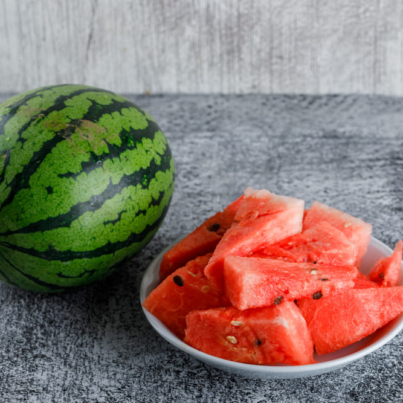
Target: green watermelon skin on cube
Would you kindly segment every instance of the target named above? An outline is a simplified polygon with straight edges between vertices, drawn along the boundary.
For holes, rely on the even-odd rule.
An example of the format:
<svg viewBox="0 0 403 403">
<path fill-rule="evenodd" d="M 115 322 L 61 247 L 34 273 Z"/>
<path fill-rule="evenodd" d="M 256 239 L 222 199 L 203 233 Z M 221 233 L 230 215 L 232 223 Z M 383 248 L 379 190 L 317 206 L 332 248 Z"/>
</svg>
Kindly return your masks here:
<svg viewBox="0 0 403 403">
<path fill-rule="evenodd" d="M 317 224 L 324 221 L 328 223 L 343 232 L 344 234 L 351 243 L 355 245 L 357 255 L 355 264 L 357 268 L 360 268 L 362 259 L 366 252 L 371 239 L 372 225 L 348 214 L 319 202 L 315 201 L 304 217 L 303 226 L 303 232 Z"/>
<path fill-rule="evenodd" d="M 204 269 L 212 254 L 207 254 L 189 262 L 182 268 L 177 270 L 166 278 L 158 287 L 153 290 L 143 303 L 143 307 L 162 322 L 176 335 L 182 339 L 185 335 L 186 319 L 186 315 L 193 310 L 207 309 L 230 305 L 228 299 L 214 287 L 204 275 Z"/>
<path fill-rule="evenodd" d="M 347 290 L 340 294 L 317 300 L 298 300 L 298 305 L 305 319 L 314 342 L 316 351 L 320 355 L 330 353 L 354 343 L 375 332 L 403 312 L 403 286 L 397 287 L 384 287 Z"/>
<path fill-rule="evenodd" d="M 230 300 L 232 305 L 241 310 L 273 305 L 300 298 L 319 299 L 340 292 L 346 288 L 354 288 L 354 279 L 358 276 L 358 271 L 355 266 L 331 266 L 307 263 L 287 262 L 281 260 L 228 256 L 225 260 L 224 271 L 225 293 Z"/>
<path fill-rule="evenodd" d="M 229 205 L 223 212 L 219 212 L 209 218 L 191 233 L 179 242 L 165 254 L 160 266 L 160 279 L 161 281 L 176 270 L 182 267 L 188 262 L 198 257 L 213 252 L 217 245 L 220 241 L 226 231 L 230 228 L 233 223 L 235 215 L 242 201 L 243 195 Z"/>
<path fill-rule="evenodd" d="M 220 290 L 224 291 L 223 270 L 225 257 L 229 255 L 242 256 L 246 256 L 260 249 L 264 245 L 272 244 L 278 242 L 283 239 L 301 232 L 302 228 L 302 220 L 304 212 L 304 201 L 290 197 L 276 195 L 266 190 L 254 190 L 248 187 L 245 191 L 244 198 L 234 219 L 234 223 L 230 229 L 226 232 L 215 250 L 211 259 L 205 270 L 205 274 Z"/>
<path fill-rule="evenodd" d="M 247 310 L 242 312 L 233 307 L 191 312 L 187 317 L 187 326 L 185 342 L 191 346 L 205 353 L 224 359 L 244 363 L 273 365 L 279 363 L 294 365 L 314 364 L 313 355 L 313 343 L 305 321 L 296 305 L 291 301 L 278 306 Z"/>
<path fill-rule="evenodd" d="M 391 256 L 385 258 L 381 258 L 377 260 L 374 267 L 369 275 L 369 279 L 385 287 L 392 287 L 398 285 L 399 277 L 401 269 L 402 261 L 402 250 L 403 242 L 400 240 L 396 245 L 394 250 Z"/>
</svg>

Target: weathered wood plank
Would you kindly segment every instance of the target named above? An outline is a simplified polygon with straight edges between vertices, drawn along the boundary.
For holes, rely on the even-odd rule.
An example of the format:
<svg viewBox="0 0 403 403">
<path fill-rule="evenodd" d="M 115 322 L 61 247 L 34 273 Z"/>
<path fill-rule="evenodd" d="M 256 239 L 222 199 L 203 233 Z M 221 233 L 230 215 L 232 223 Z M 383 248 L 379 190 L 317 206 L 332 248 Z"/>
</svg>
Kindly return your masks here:
<svg viewBox="0 0 403 403">
<path fill-rule="evenodd" d="M 0 91 L 20 91 L 43 85 L 66 82 L 85 83 L 123 92 L 182 93 L 373 93 L 403 95 L 403 3 L 398 0 L 322 0 L 256 0 L 252 1 L 232 0 L 142 0 L 135 2 L 128 0 L 72 0 L 66 1 L 40 0 L 0 0 Z"/>
</svg>

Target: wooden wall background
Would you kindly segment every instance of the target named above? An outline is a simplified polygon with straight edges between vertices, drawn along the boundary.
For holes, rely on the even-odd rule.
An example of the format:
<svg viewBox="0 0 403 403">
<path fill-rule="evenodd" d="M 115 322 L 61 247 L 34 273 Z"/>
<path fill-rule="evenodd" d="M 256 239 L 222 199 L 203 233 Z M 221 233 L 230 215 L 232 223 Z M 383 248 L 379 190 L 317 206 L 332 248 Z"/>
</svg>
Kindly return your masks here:
<svg viewBox="0 0 403 403">
<path fill-rule="evenodd" d="M 0 0 L 0 92 L 14 92 L 49 84 L 69 82 L 90 84 L 121 92 L 152 93 L 361 93 L 403 95 L 403 0 L 397 0 Z"/>
</svg>

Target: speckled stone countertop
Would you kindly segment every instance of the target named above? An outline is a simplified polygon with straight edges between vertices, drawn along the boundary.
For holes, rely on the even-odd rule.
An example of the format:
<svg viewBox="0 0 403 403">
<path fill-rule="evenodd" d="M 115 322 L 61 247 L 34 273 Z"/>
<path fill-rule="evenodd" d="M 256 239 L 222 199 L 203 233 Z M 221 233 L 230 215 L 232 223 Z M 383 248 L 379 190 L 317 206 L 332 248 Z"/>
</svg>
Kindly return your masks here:
<svg viewBox="0 0 403 403">
<path fill-rule="evenodd" d="M 130 96 L 154 117 L 168 137 L 176 162 L 176 189 L 170 209 L 163 225 L 151 243 L 119 271 L 105 281 L 70 294 L 58 295 L 33 294 L 0 284 L 0 402 L 255 402 L 403 402 L 403 333 L 399 335 L 379 350 L 345 368 L 322 376 L 293 380 L 251 380 L 222 372 L 199 362 L 171 346 L 154 331 L 143 316 L 139 301 L 139 287 L 143 272 L 158 252 L 241 194 L 245 187 L 266 188 L 276 193 L 304 198 L 308 206 L 316 199 L 373 223 L 373 235 L 391 247 L 403 236 L 403 99 L 386 97 L 345 96 L 177 96 Z M 9 96 L 2 94 L 0 103 Z"/>
</svg>

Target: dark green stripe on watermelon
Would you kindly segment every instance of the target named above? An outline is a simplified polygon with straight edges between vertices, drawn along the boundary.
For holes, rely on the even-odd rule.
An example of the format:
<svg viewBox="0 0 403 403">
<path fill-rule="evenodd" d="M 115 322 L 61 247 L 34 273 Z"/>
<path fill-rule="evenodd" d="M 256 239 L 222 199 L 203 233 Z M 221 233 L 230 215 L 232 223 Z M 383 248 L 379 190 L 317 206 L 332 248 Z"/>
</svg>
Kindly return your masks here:
<svg viewBox="0 0 403 403">
<path fill-rule="evenodd" d="M 166 206 L 163 211 L 161 217 L 144 231 L 138 234 L 131 234 L 125 241 L 113 243 L 108 242 L 108 243 L 94 250 L 82 252 L 60 251 L 53 249 L 49 249 L 44 252 L 41 252 L 34 249 L 29 249 L 16 246 L 6 242 L 0 242 L 0 245 L 11 250 L 20 252 L 29 255 L 50 261 L 53 260 L 57 260 L 63 262 L 78 259 L 99 257 L 108 254 L 113 253 L 123 248 L 127 247 L 136 242 L 141 242 L 142 239 L 151 232 L 159 227 L 163 220 L 169 206 Z"/>
<path fill-rule="evenodd" d="M 87 162 L 83 162 L 81 165 L 82 169 L 79 173 L 71 173 L 71 172 L 59 175 L 57 176 L 62 177 L 76 179 L 82 172 L 89 173 L 95 169 L 99 168 L 99 166 L 95 165 L 94 162 L 103 162 L 115 158 L 119 158 L 120 154 L 124 151 L 128 149 L 134 149 L 137 145 L 128 140 L 129 136 L 132 141 L 130 133 L 126 131 L 122 131 L 121 135 L 126 141 L 120 146 L 112 146 L 108 144 L 107 145 L 109 153 L 101 158 L 94 154 L 92 154 L 92 159 Z M 146 130 L 138 130 L 137 133 L 143 137 L 141 138 L 148 138 L 153 139 L 149 132 L 156 133 L 160 128 L 154 123 L 150 121 L 149 126 Z M 167 162 L 166 170 L 169 168 L 169 161 L 165 161 Z M 167 159 L 167 155 L 164 155 L 164 158 Z M 171 157 L 170 153 L 168 157 Z"/>
<path fill-rule="evenodd" d="M 0 276 L 3 277 L 3 281 L 11 285 L 13 285 L 17 286 L 16 282 L 15 284 L 0 268 Z M 3 260 L 4 265 L 6 264 L 10 264 L 4 257 L 0 251 L 0 261 Z"/>
<path fill-rule="evenodd" d="M 35 277 L 25 273 L 17 267 L 10 262 L 10 261 L 6 259 L 4 255 L 0 253 L 0 255 L 9 266 L 13 268 L 16 272 L 20 273 L 29 280 L 30 280 L 34 283 L 40 286 L 48 288 L 50 290 L 57 291 L 61 291 L 63 288 L 57 285 L 52 284 L 44 282 L 39 279 Z M 9 279 L 7 279 L 10 285 L 16 285 L 18 284 L 14 283 Z"/>
<path fill-rule="evenodd" d="M 69 86 L 65 84 L 56 86 L 48 87 L 43 87 L 36 90 L 30 92 L 26 95 L 14 102 L 12 100 L 14 97 L 3 103 L 4 108 L 7 108 L 7 113 L 4 118 L 5 119 L 0 120 L 0 136 L 2 131 L 6 122 L 11 119 L 21 106 L 26 105 L 28 101 L 38 96 L 42 97 L 41 93 L 47 88 L 56 88 Z M 19 95 L 15 97 L 19 97 Z"/>
<path fill-rule="evenodd" d="M 81 126 L 83 120 L 87 120 L 92 119 L 96 121 L 104 114 L 110 114 L 114 112 L 119 112 L 124 108 L 134 107 L 130 101 L 118 102 L 113 100 L 111 105 L 101 108 L 97 104 L 93 103 L 86 114 L 80 119 L 75 119 L 70 122 L 67 128 L 55 133 L 53 138 L 45 143 L 39 151 L 34 153 L 29 164 L 26 165 L 21 173 L 16 175 L 9 185 L 13 189 L 9 195 L 0 205 L 1 208 L 11 203 L 15 195 L 22 189 L 29 187 L 29 179 L 49 153 L 53 150 L 56 145 L 70 136 L 74 132 L 76 128 Z M 51 113 L 56 111 L 60 111 L 65 107 L 63 103 L 72 97 L 89 92 L 102 92 L 102 90 L 81 90 L 74 92 L 68 96 L 59 97 L 55 106 L 35 115 L 32 119 L 36 119 L 40 116 L 41 121 Z M 18 131 L 18 141 L 24 144 L 21 134 L 31 125 L 27 123 Z M 3 173 L 3 178 L 0 174 L 0 183 L 4 178 L 4 174 L 10 159 L 7 158 Z M 2 129 L 0 121 L 0 134 Z M 92 166 L 95 164 L 91 161 Z"/>
<path fill-rule="evenodd" d="M 19 193 L 21 190 L 30 188 L 29 182 L 46 157 L 51 153 L 58 144 L 69 138 L 70 134 L 74 134 L 74 131 L 66 135 L 65 130 L 54 133 L 52 139 L 44 143 L 41 150 L 35 153 L 29 164 L 25 166 L 22 173 L 16 176 L 8 187 L 9 193 L 4 201 L 0 205 L 5 212 L 4 208 L 14 200 L 15 195 Z M 124 149 L 133 149 L 131 147 L 123 144 L 121 149 L 118 152 L 111 155 L 112 146 L 107 144 L 105 144 L 108 148 L 106 155 L 99 156 L 97 161 L 115 157 L 119 157 L 119 153 Z M 155 130 L 159 127 L 153 123 L 148 125 L 150 133 L 146 136 L 145 130 L 137 131 L 139 138 L 150 138 L 152 134 L 155 134 Z M 114 113 L 118 113 L 123 109 L 120 107 L 111 109 L 108 105 L 107 112 Z M 69 128 L 73 127 L 74 129 L 81 128 L 74 119 L 70 124 Z M 80 166 L 79 175 L 89 170 L 85 166 L 83 167 L 84 161 Z M 73 177 L 75 173 L 69 173 L 65 175 L 57 175 L 60 177 Z M 99 168 L 91 158 L 89 162 L 92 165 L 93 169 Z M 89 116 L 84 115 L 82 121 Z M 124 140 L 127 136 L 126 132 L 124 134 Z M 127 106 L 126 101 L 122 106 Z M 71 94 L 75 96 L 78 92 Z M 116 150 L 116 145 L 112 145 Z M 79 95 L 84 93 L 82 90 Z M 103 116 L 108 115 L 108 113 L 103 115 Z M 55 110 L 57 108 L 51 108 Z M 61 110 L 60 106 L 58 109 Z"/>
<path fill-rule="evenodd" d="M 0 202 L 0 210 L 13 202 L 14 197 L 20 190 L 25 188 L 29 188 L 29 180 L 32 174 L 35 173 L 37 168 L 46 156 L 56 145 L 64 140 L 64 138 L 60 136 L 58 138 L 57 136 L 44 144 L 39 152 L 34 153 L 29 164 L 25 166 L 23 172 L 15 176 L 8 186 L 11 190 L 8 195 L 3 202 Z M 4 172 L 6 172 L 6 165 Z"/>
<path fill-rule="evenodd" d="M 94 264 L 95 269 L 90 270 L 84 269 L 77 275 L 66 275 L 67 271 L 56 271 L 53 275 L 53 283 L 41 280 L 38 276 L 42 277 L 47 274 L 47 277 L 51 277 L 46 271 L 45 269 L 60 262 L 56 261 L 44 262 L 43 260 L 37 259 L 40 263 L 42 273 L 38 273 L 37 270 L 33 270 L 35 275 L 27 273 L 17 266 L 4 257 L 4 251 L 0 253 L 0 263 L 3 259 L 2 267 L 9 272 L 9 277 L 5 277 L 8 284 L 17 286 L 34 291 L 49 292 L 60 292 L 77 289 L 83 285 L 92 283 L 109 275 L 119 268 L 133 256 L 133 254 L 142 249 L 152 238 L 156 234 L 156 230 L 150 232 L 140 248 L 130 253 L 123 252 L 121 257 L 114 259 L 109 259 L 115 263 L 111 265 L 101 267 L 99 264 Z M 108 257 L 112 255 L 104 255 L 98 258 L 88 259 L 81 259 L 89 263 L 97 259 L 100 260 L 103 256 Z M 0 275 L 4 275 L 3 271 Z"/>
<path fill-rule="evenodd" d="M 59 96 L 54 102 L 53 106 L 30 116 L 30 120 L 21 127 L 18 131 L 18 141 L 24 144 L 25 140 L 22 135 L 29 126 L 38 119 L 40 121 L 54 111 L 59 111 L 65 108 L 64 102 L 75 96 L 89 92 L 106 92 L 102 90 L 94 88 L 87 88 L 73 91 L 66 95 Z M 0 135 L 6 135 L 5 130 L 5 126 L 15 115 L 22 106 L 26 106 L 27 102 L 37 97 L 42 97 L 41 93 L 44 89 L 40 89 L 22 99 L 22 100 L 11 105 L 7 115 L 0 122 Z M 0 175 L 0 184 L 4 179 L 4 173 L 9 163 L 10 155 L 9 151 L 6 155 L 6 161 L 4 170 Z M 55 86 L 57 87 L 46 88 L 49 89 L 54 88 L 67 87 L 66 85 Z M 129 100 L 129 104 L 133 105 Z M 91 116 L 89 113 L 87 116 Z M 109 92 L 107 93 L 114 94 Z M 1 154 L 1 147 L 0 152 Z"/>
<path fill-rule="evenodd" d="M 121 192 L 124 188 L 132 184 L 141 183 L 145 189 L 154 177 L 156 172 L 169 170 L 171 159 L 165 158 L 163 164 L 158 166 L 154 161 L 150 164 L 149 168 L 140 170 L 133 175 L 126 175 L 118 184 L 114 185 L 110 182 L 105 191 L 100 195 L 96 195 L 86 202 L 76 204 L 70 209 L 68 213 L 35 222 L 27 226 L 14 231 L 9 231 L 4 233 L 0 233 L 0 237 L 7 237 L 14 234 L 26 234 L 40 231 L 41 232 L 68 226 L 75 220 L 79 218 L 84 212 L 97 210 L 102 207 L 104 200 L 109 198 L 116 194 Z M 116 224 L 120 219 L 116 219 L 111 221 L 107 221 L 103 224 L 111 223 Z M 159 198 L 157 204 L 161 202 L 163 194 L 162 192 Z M 154 205 L 153 201 L 150 205 Z M 124 212 L 122 211 L 119 216 Z"/>
<path fill-rule="evenodd" d="M 0 105 L 0 149 L 4 163 L 0 165 L 0 277 L 3 281 L 33 290 L 54 292 L 74 288 L 103 278 L 144 247 L 158 230 L 168 209 L 173 191 L 174 167 L 171 152 L 164 136 L 151 117 L 126 99 L 110 92 L 83 86 L 55 86 L 37 90 Z"/>
</svg>

